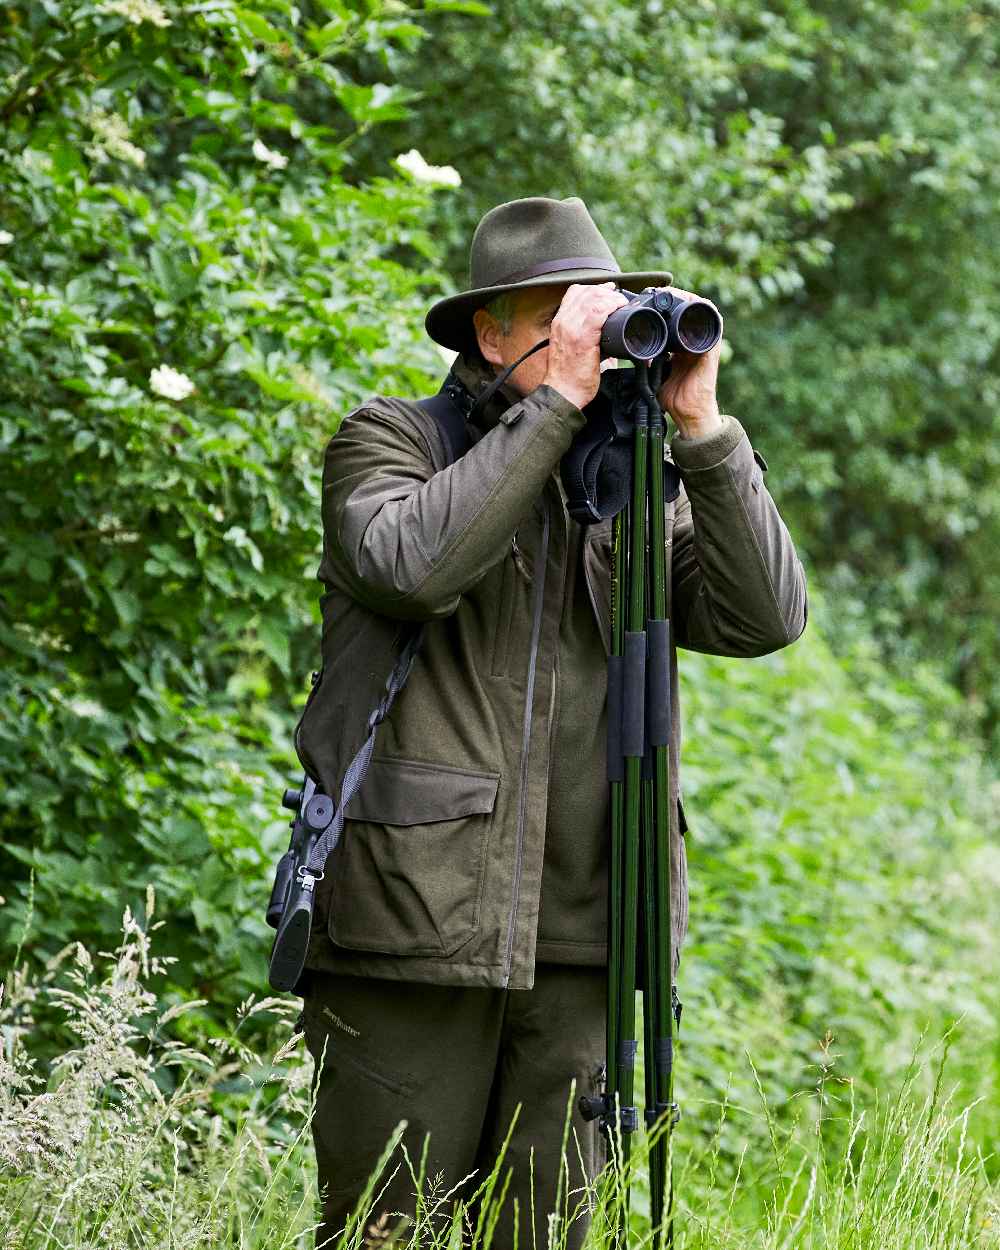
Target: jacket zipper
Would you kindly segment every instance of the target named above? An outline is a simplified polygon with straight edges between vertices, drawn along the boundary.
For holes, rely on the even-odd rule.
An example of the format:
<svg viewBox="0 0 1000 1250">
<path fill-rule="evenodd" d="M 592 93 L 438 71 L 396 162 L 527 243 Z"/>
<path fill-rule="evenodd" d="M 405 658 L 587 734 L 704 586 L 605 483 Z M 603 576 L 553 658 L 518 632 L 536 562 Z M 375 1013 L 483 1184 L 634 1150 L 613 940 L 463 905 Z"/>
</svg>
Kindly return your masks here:
<svg viewBox="0 0 1000 1250">
<path fill-rule="evenodd" d="M 504 962 L 504 989 L 508 985 L 511 973 L 513 947 L 522 871 L 524 830 L 526 816 L 530 744 L 537 657 L 541 630 L 550 528 L 550 515 L 548 503 L 543 501 L 543 521 L 533 607 L 533 616 L 526 689 L 525 709 L 522 730 L 522 747 L 518 817 L 516 837 L 516 856 L 511 910 Z"/>
</svg>

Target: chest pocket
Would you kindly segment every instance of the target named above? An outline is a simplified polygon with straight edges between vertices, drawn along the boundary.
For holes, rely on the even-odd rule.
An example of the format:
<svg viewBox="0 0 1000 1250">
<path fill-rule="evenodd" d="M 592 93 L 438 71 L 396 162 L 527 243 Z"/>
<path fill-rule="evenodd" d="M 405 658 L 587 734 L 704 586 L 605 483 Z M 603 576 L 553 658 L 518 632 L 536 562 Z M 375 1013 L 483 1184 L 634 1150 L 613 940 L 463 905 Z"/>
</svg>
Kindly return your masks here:
<svg viewBox="0 0 1000 1250">
<path fill-rule="evenodd" d="M 449 956 L 470 939 L 479 927 L 488 842 L 501 774 L 461 769 L 442 764 L 385 757 L 373 760 L 364 784 L 348 806 L 343 839 L 328 870 L 333 878 L 329 924 L 330 937 L 339 946 L 382 953 Z"/>
<path fill-rule="evenodd" d="M 503 561 L 495 604 L 495 624 L 490 672 L 493 677 L 506 677 L 509 673 L 513 622 L 527 611 L 524 601 L 530 594 L 531 572 L 527 558 L 519 543 L 519 538 L 516 534 Z"/>
<path fill-rule="evenodd" d="M 498 573 L 494 575 L 495 598 L 487 602 L 485 609 L 494 623 L 490 667 L 492 677 L 509 677 L 517 656 L 527 654 L 520 649 L 520 639 L 513 636 L 520 629 L 530 630 L 536 558 L 540 536 L 541 507 L 537 508 L 519 525 L 508 547 Z M 527 646 L 527 631 L 523 640 Z"/>
</svg>

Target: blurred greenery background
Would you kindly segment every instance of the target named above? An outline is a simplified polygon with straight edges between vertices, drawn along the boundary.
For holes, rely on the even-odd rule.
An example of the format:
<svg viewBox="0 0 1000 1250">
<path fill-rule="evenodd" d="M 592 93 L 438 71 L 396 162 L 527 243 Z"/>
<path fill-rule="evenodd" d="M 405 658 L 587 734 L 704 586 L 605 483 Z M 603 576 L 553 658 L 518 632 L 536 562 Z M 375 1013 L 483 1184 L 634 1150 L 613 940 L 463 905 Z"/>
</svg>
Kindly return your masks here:
<svg viewBox="0 0 1000 1250">
<path fill-rule="evenodd" d="M 680 1083 L 698 1134 L 724 1097 L 751 1098 L 750 1051 L 779 1115 L 790 1121 L 820 1069 L 872 1090 L 904 1070 L 921 1034 L 939 1037 L 959 1017 L 952 1068 L 963 1097 L 980 1097 L 974 1140 L 989 1152 L 1000 1113 L 1000 1029 L 994 983 L 1000 915 L 999 638 L 1000 462 L 1000 150 L 997 0 L 788 0 L 763 7 L 754 0 L 296 0 L 0 0 L 0 490 L 4 543 L 0 558 L 0 976 L 16 962 L 38 969 L 73 939 L 96 951 L 113 945 L 125 904 L 142 916 L 147 882 L 155 882 L 169 955 L 160 998 L 208 1000 L 183 1018 L 189 1037 L 223 1033 L 238 1002 L 263 987 L 269 936 L 261 916 L 286 826 L 276 800 L 296 769 L 290 733 L 318 656 L 319 477 L 323 447 L 344 413 L 370 393 L 430 394 L 446 366 L 421 329 L 429 301 L 464 284 L 469 231 L 488 206 L 524 194 L 583 195 L 625 269 L 662 265 L 724 308 L 728 345 L 720 395 L 770 462 L 768 481 L 809 568 L 814 607 L 804 641 L 762 662 L 683 657 L 693 926 L 681 973 L 685 1011 Z M 724 1155 L 735 1169 L 749 1131 L 737 1118 L 726 1131 Z M 38 1048 L 59 1046 L 54 1024 Z"/>
</svg>

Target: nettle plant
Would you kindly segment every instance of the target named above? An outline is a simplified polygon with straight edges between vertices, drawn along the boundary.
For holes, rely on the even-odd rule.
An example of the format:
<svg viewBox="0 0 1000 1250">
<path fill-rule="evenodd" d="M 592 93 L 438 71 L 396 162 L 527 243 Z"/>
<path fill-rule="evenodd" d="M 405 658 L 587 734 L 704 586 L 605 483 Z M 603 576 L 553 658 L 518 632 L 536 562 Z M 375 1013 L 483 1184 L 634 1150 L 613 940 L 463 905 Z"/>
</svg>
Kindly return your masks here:
<svg viewBox="0 0 1000 1250">
<path fill-rule="evenodd" d="M 437 256 L 424 223 L 434 184 L 456 179 L 409 158 L 361 184 L 351 177 L 351 145 L 358 134 L 405 111 L 407 95 L 387 82 L 359 86 L 341 65 L 360 46 L 380 56 L 423 35 L 400 0 L 174 5 L 147 0 L 5 4 L 0 67 L 0 318 L 5 349 L 0 405 L 0 494 L 5 540 L 0 566 L 0 878 L 5 882 L 0 941 L 14 942 L 30 919 L 25 950 L 42 958 L 72 938 L 98 943 L 152 876 L 169 906 L 175 983 L 235 1002 L 262 979 L 266 940 L 261 915 L 267 867 L 283 827 L 276 795 L 293 764 L 290 711 L 315 660 L 320 467 L 324 445 L 345 412 L 370 392 L 429 393 L 443 364 L 418 331 Z"/>
</svg>

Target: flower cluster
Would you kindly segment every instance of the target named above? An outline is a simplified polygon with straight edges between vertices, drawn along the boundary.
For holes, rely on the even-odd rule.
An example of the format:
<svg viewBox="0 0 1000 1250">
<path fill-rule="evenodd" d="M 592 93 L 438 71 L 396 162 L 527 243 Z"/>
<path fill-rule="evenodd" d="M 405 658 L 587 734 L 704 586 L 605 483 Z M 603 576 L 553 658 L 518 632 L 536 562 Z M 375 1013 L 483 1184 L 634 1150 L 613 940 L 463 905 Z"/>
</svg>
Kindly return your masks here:
<svg viewBox="0 0 1000 1250">
<path fill-rule="evenodd" d="M 194 383 L 184 374 L 166 365 L 161 365 L 150 372 L 150 388 L 156 394 L 168 399 L 183 400 L 192 394 L 195 389 Z"/>
<path fill-rule="evenodd" d="M 171 21 L 166 15 L 161 5 L 155 0 L 104 0 L 100 6 L 99 11 L 103 13 L 116 13 L 137 24 L 147 21 L 158 27 L 166 27 L 171 25 Z"/>
<path fill-rule="evenodd" d="M 144 166 L 146 157 L 145 152 L 130 142 L 128 122 L 117 113 L 110 113 L 96 106 L 90 110 L 85 119 L 95 136 L 95 142 L 85 148 L 86 154 L 95 161 L 112 158 L 124 160 L 140 168 Z"/>
<path fill-rule="evenodd" d="M 395 158 L 395 164 L 405 170 L 415 181 L 429 185 L 457 187 L 461 185 L 461 177 L 457 170 L 451 166 L 431 166 L 415 148 Z"/>
<path fill-rule="evenodd" d="M 253 141 L 252 151 L 255 158 L 273 169 L 282 169 L 286 167 L 289 159 L 281 153 L 270 149 L 258 138 Z"/>
</svg>

